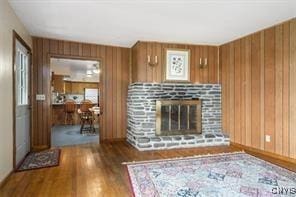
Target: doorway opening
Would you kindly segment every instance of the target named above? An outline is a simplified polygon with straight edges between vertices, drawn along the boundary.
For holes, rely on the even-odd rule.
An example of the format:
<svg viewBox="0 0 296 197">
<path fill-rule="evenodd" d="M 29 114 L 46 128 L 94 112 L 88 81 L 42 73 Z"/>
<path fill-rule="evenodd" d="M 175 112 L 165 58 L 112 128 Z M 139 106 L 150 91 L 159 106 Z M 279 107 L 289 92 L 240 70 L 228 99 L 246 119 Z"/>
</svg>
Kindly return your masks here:
<svg viewBox="0 0 296 197">
<path fill-rule="evenodd" d="M 99 143 L 100 123 L 100 88 L 100 72 L 101 68 L 100 61 L 59 58 L 50 58 L 51 80 L 51 127 L 52 125 L 51 134 L 51 146 L 54 147 L 92 143 Z"/>
</svg>

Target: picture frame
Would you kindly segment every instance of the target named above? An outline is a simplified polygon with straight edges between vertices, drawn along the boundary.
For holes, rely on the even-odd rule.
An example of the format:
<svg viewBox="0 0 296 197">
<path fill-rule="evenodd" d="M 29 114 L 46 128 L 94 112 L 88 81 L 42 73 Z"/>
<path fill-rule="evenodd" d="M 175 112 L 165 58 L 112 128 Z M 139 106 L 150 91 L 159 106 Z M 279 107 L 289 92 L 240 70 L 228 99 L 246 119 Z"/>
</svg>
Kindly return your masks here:
<svg viewBox="0 0 296 197">
<path fill-rule="evenodd" d="M 164 50 L 166 51 L 165 52 L 164 77 L 164 81 L 167 82 L 181 82 L 186 83 L 190 82 L 190 50 L 188 49 L 175 49 L 168 48 Z"/>
</svg>

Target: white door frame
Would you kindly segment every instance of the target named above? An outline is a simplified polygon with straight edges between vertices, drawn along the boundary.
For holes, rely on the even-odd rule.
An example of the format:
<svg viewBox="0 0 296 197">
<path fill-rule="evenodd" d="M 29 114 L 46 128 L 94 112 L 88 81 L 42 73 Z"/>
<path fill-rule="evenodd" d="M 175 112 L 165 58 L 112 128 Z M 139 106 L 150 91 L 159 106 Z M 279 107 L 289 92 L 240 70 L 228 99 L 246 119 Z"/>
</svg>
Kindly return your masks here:
<svg viewBox="0 0 296 197">
<path fill-rule="evenodd" d="M 15 84 L 16 76 L 15 64 L 16 54 L 16 46 L 17 40 L 28 52 L 29 61 L 28 59 L 29 73 L 29 83 L 28 81 L 29 89 L 29 105 L 32 106 L 32 59 L 32 55 L 31 51 L 32 51 L 28 44 L 18 35 L 16 31 L 13 31 L 13 54 L 12 59 L 13 89 L 13 138 L 13 169 L 16 170 L 19 164 L 20 166 L 21 162 L 17 163 L 16 162 L 16 103 L 17 105 L 16 96 L 16 82 Z M 31 136 L 32 130 L 32 112 L 31 110 L 30 119 L 30 146 L 30 150 L 31 152 L 32 144 L 32 134 Z"/>
</svg>

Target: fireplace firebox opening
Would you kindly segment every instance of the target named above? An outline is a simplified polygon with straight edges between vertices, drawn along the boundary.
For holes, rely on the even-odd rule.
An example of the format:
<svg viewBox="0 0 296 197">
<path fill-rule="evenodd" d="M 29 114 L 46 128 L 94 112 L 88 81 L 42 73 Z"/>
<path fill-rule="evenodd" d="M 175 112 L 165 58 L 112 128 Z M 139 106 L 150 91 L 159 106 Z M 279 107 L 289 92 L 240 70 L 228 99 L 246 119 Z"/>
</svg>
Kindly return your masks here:
<svg viewBox="0 0 296 197">
<path fill-rule="evenodd" d="M 202 134 L 202 129 L 201 104 L 201 100 L 156 100 L 156 135 L 159 136 L 184 135 L 191 134 Z"/>
</svg>

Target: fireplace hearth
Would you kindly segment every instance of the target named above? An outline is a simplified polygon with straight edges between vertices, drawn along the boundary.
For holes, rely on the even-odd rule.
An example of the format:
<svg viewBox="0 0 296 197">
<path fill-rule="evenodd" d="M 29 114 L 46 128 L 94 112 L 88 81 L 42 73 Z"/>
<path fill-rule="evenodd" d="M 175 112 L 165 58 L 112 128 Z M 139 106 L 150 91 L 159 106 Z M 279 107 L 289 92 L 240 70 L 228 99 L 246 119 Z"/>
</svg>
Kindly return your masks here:
<svg viewBox="0 0 296 197">
<path fill-rule="evenodd" d="M 183 84 L 161 83 L 134 83 L 129 85 L 127 104 L 127 141 L 139 150 L 152 150 L 178 148 L 225 145 L 229 145 L 229 136 L 222 133 L 221 106 L 221 84 Z M 167 116 L 163 119 L 159 119 L 159 116 Z"/>
</svg>

